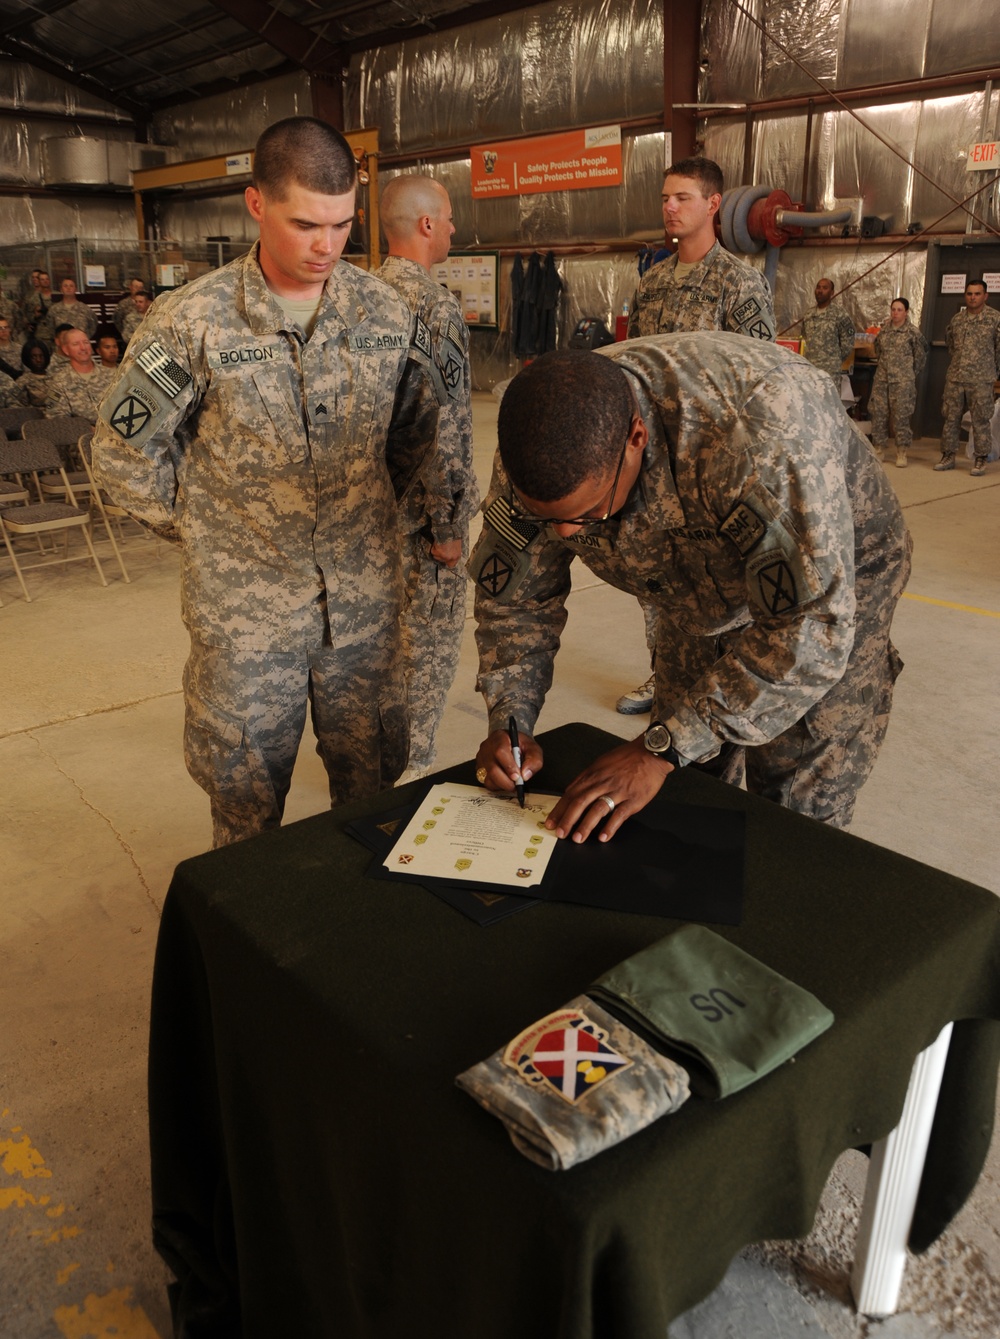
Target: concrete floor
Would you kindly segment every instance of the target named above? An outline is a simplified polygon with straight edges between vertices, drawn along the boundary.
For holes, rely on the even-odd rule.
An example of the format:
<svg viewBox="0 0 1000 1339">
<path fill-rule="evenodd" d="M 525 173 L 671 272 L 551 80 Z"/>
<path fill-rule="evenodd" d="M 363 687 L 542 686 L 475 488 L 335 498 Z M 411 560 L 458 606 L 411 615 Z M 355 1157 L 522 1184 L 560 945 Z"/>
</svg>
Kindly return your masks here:
<svg viewBox="0 0 1000 1339">
<path fill-rule="evenodd" d="M 133 580 L 126 586 L 107 562 L 108 590 L 84 564 L 27 575 L 35 602 L 22 601 L 5 557 L 0 562 L 0 666 L 4 708 L 0 726 L 0 1015 L 3 1019 L 0 1110 L 0 1333 L 7 1339 L 168 1339 L 164 1268 L 150 1247 L 144 1075 L 149 981 L 160 907 L 175 864 L 211 843 L 207 803 L 182 766 L 180 676 L 187 643 L 178 612 L 176 556 L 167 546 L 136 538 L 125 551 Z M 888 466 L 916 540 L 914 576 L 897 615 L 894 636 L 905 662 L 886 748 L 859 804 L 854 832 L 1000 892 L 993 787 L 1000 736 L 993 693 L 1000 648 L 1000 569 L 997 559 L 1000 464 L 981 480 L 970 479 L 966 460 L 951 474 L 932 473 L 938 443 L 918 443 L 906 472 Z M 783 1339 L 787 1336 L 923 1339 L 950 1332 L 971 1339 L 1000 1335 L 1000 1160 L 995 1153 L 975 1195 L 939 1244 L 909 1268 L 900 1315 L 881 1323 L 855 1317 L 846 1284 L 865 1160 L 851 1153 L 839 1161 L 812 1236 L 802 1243 L 756 1245 L 737 1259 L 717 1293 L 671 1326 L 671 1339 Z M 613 712 L 614 698 L 645 677 L 642 621 L 636 604 L 580 570 L 574 588 L 570 621 L 541 728 L 581 719 L 630 737 L 638 726 Z M 484 729 L 483 703 L 475 696 L 472 624 L 438 746 L 442 766 L 473 755 Z M 307 742 L 300 757 L 286 817 L 294 821 L 328 804 L 323 770 Z M 477 463 L 485 486 L 495 438 L 495 402 L 486 394 L 475 399 Z"/>
</svg>

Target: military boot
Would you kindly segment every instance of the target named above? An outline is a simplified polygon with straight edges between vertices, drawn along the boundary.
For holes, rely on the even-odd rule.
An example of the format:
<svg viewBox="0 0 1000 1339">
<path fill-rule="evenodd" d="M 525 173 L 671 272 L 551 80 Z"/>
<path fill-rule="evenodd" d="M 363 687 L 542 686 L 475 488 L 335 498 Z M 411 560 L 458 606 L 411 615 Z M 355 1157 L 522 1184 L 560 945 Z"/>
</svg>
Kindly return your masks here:
<svg viewBox="0 0 1000 1339">
<path fill-rule="evenodd" d="M 955 469 L 955 453 L 943 452 L 940 461 L 934 465 L 933 470 L 940 472 Z"/>
<path fill-rule="evenodd" d="M 986 471 L 987 459 L 987 455 L 975 455 L 973 466 L 969 473 L 973 477 L 979 477 L 985 475 Z"/>
</svg>

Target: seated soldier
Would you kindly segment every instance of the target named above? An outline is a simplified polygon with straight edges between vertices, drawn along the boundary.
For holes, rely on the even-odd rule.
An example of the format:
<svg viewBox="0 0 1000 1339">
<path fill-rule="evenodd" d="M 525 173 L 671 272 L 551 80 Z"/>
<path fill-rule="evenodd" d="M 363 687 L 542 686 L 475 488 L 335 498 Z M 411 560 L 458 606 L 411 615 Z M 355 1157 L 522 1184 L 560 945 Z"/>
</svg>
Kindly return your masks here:
<svg viewBox="0 0 1000 1339">
<path fill-rule="evenodd" d="M 47 374 L 50 364 L 50 354 L 46 345 L 40 340 L 33 339 L 26 342 L 21 349 L 21 358 L 25 369 L 18 380 L 23 396 L 23 403 L 30 407 L 44 409 L 47 400 L 48 382 Z"/>
<path fill-rule="evenodd" d="M 95 424 L 99 404 L 105 392 L 115 378 L 115 369 L 95 364 L 90 340 L 83 331 L 72 327 L 60 336 L 60 348 L 68 363 L 49 374 L 46 417 L 69 415 L 81 417 Z"/>
<path fill-rule="evenodd" d="M 125 316 L 122 326 L 122 334 L 127 344 L 141 324 L 152 303 L 150 295 L 144 291 L 137 291 L 133 298 L 134 310 Z"/>
</svg>

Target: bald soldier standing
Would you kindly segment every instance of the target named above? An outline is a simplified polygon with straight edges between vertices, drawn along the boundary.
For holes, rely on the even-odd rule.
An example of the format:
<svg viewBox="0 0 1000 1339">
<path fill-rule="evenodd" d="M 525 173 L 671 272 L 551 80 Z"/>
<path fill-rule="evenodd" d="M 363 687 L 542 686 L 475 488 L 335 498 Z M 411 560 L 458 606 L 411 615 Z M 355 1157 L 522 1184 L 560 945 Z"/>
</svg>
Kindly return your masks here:
<svg viewBox="0 0 1000 1339">
<path fill-rule="evenodd" d="M 817 281 L 814 292 L 817 307 L 801 320 L 804 343 L 803 354 L 812 364 L 826 372 L 833 378 L 839 390 L 843 363 L 853 349 L 855 336 L 853 322 L 843 309 L 832 304 L 835 288 L 833 281 L 825 276 Z"/>
<path fill-rule="evenodd" d="M 403 591 L 397 532 L 397 499 L 410 484 L 432 439 L 444 391 L 425 353 L 426 334 L 393 290 L 355 266 L 339 263 L 355 216 L 356 162 L 345 137 L 320 120 L 296 116 L 270 126 L 258 139 L 246 204 L 261 237 L 248 254 L 158 299 L 131 343 L 102 409 L 94 441 L 95 470 L 103 488 L 138 519 L 181 545 L 182 611 L 192 642 L 185 673 L 185 756 L 189 771 L 210 797 L 216 846 L 280 824 L 308 706 L 333 805 L 371 795 L 394 782 L 406 765 L 408 725 L 400 662 L 398 623 Z"/>
<path fill-rule="evenodd" d="M 377 275 L 395 289 L 430 333 L 431 354 L 447 386 L 448 398 L 439 415 L 435 448 L 427 455 L 414 484 L 400 504 L 400 518 L 406 591 L 402 630 L 410 719 L 410 754 L 406 780 L 430 772 L 435 757 L 435 737 L 457 668 L 465 618 L 467 577 L 461 560 L 468 550 L 469 523 L 479 504 L 479 491 L 473 470 L 469 336 L 458 302 L 448 289 L 431 277 L 430 267 L 447 259 L 454 230 L 450 198 L 445 188 L 430 176 L 407 174 L 392 179 L 381 192 L 380 215 L 390 254 Z"/>
<path fill-rule="evenodd" d="M 498 460 L 484 516 L 484 531 L 469 564 L 476 586 L 481 689 L 488 705 L 490 732 L 477 757 L 478 778 L 491 789 L 510 791 L 518 778 L 504 726 L 513 714 L 521 731 L 524 779 L 538 773 L 543 755 L 530 734 L 551 681 L 575 556 L 606 581 L 634 594 L 651 593 L 661 612 L 653 722 L 646 733 L 606 754 L 574 780 L 548 821 L 559 834 L 583 841 L 603 819 L 602 840 L 651 800 L 676 767 L 706 763 L 725 780 L 737 780 L 744 749 L 748 790 L 833 825 L 846 826 L 884 736 L 900 661 L 888 637 L 892 615 L 909 573 L 911 544 L 895 494 L 865 441 L 843 413 L 832 379 L 780 347 L 723 333 L 695 333 L 633 340 L 596 353 L 560 353 L 539 358 L 513 380 L 500 406 Z"/>
</svg>

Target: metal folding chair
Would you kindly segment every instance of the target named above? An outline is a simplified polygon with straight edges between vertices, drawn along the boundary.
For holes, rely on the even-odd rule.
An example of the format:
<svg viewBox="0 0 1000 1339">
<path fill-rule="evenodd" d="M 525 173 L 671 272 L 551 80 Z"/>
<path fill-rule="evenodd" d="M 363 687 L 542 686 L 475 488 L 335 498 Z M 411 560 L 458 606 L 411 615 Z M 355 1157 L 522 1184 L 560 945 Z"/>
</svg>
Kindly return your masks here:
<svg viewBox="0 0 1000 1339">
<path fill-rule="evenodd" d="M 48 442 L 24 442 L 0 441 L 0 474 L 32 475 L 35 479 L 45 471 L 56 471 L 63 483 L 65 501 L 59 503 L 45 502 L 19 506 L 0 505 L 0 531 L 26 601 L 32 601 L 24 580 L 23 571 L 67 562 L 91 560 L 97 570 L 102 586 L 108 585 L 92 542 L 90 511 L 74 505 L 73 494 L 58 447 Z M 47 556 L 41 561 L 25 564 L 19 563 L 12 540 L 22 536 L 48 534 L 64 531 L 64 552 L 62 557 Z M 69 554 L 68 534 L 71 529 L 81 529 L 87 548 L 87 554 Z"/>
<path fill-rule="evenodd" d="M 26 420 L 22 426 L 22 439 L 27 442 L 49 443 L 57 448 L 66 472 L 67 480 L 73 496 L 78 499 L 88 497 L 90 493 L 90 481 L 86 471 L 75 466 L 75 457 L 77 444 L 81 435 L 92 431 L 93 425 L 90 421 L 79 416 L 56 416 L 48 418 Z M 63 499 L 65 495 L 63 483 L 52 475 L 36 474 L 36 483 L 40 492 L 40 501 Z"/>
<path fill-rule="evenodd" d="M 77 446 L 79 455 L 90 483 L 90 502 L 100 515 L 125 582 L 130 583 L 130 579 L 111 525 L 112 518 L 120 520 L 128 518 L 128 513 L 114 502 L 98 486 L 92 472 L 92 432 L 86 432 L 80 436 Z"/>
<path fill-rule="evenodd" d="M 44 417 L 43 411 L 37 408 L 19 407 L 0 408 L 0 435 L 13 440 L 20 440 L 22 436 L 22 427 L 24 422 L 34 419 L 40 419 Z"/>
</svg>

